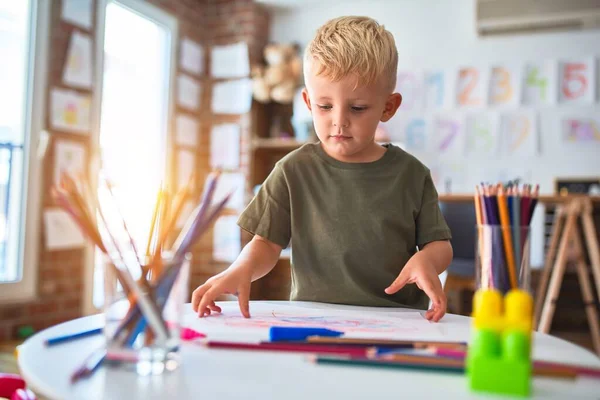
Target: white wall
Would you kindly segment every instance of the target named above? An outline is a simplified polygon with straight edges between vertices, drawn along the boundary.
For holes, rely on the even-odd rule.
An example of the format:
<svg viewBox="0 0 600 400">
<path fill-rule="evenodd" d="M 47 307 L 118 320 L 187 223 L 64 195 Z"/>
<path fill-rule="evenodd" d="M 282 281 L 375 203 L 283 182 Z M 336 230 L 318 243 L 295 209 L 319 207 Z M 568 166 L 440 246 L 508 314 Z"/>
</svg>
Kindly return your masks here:
<svg viewBox="0 0 600 400">
<path fill-rule="evenodd" d="M 271 40 L 279 42 L 295 41 L 304 46 L 311 38 L 317 28 L 329 19 L 343 15 L 364 15 L 373 17 L 393 33 L 398 48 L 400 68 L 453 68 L 472 65 L 485 67 L 495 63 L 522 65 L 524 62 L 587 56 L 600 57 L 600 30 L 556 33 L 532 34 L 506 37 L 478 38 L 475 32 L 475 10 L 473 0 L 346 0 L 323 0 L 318 3 L 308 3 L 300 7 L 273 10 Z M 459 160 L 463 173 L 463 178 L 452 182 L 452 192 L 472 192 L 474 185 L 483 180 L 493 180 L 503 173 L 515 174 L 524 177 L 527 181 L 541 184 L 541 193 L 553 193 L 554 177 L 583 176 L 600 176 L 600 143 L 584 146 L 566 146 L 560 139 L 560 117 L 564 114 L 600 117 L 600 100 L 592 106 L 556 106 L 539 108 L 539 130 L 541 141 L 541 154 L 529 158 L 504 156 L 493 161 L 475 157 L 465 160 Z M 416 154 L 430 167 L 436 162 L 435 154 Z"/>
</svg>

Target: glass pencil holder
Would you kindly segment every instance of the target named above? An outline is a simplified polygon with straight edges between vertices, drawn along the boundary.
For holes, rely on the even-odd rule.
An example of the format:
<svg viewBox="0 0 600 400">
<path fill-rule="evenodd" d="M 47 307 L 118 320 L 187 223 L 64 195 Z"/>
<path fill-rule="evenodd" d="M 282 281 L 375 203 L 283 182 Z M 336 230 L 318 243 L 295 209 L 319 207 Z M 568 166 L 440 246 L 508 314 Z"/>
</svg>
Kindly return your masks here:
<svg viewBox="0 0 600 400">
<path fill-rule="evenodd" d="M 520 289 L 531 293 L 530 241 L 530 226 L 477 225 L 476 230 L 476 244 L 475 283 L 476 289 L 496 289 L 504 295 L 511 289 Z"/>
<path fill-rule="evenodd" d="M 158 262 L 150 262 L 143 266 L 140 271 L 130 271 L 124 266 L 116 266 L 110 262 L 105 263 L 104 278 L 104 311 L 105 323 L 103 331 L 106 339 L 106 352 L 105 361 L 108 366 L 134 370 L 140 375 L 157 375 L 174 370 L 179 366 L 180 360 L 179 354 L 181 325 L 184 305 L 188 297 L 188 291 L 190 256 L 187 255 L 179 260 L 163 259 Z"/>
</svg>

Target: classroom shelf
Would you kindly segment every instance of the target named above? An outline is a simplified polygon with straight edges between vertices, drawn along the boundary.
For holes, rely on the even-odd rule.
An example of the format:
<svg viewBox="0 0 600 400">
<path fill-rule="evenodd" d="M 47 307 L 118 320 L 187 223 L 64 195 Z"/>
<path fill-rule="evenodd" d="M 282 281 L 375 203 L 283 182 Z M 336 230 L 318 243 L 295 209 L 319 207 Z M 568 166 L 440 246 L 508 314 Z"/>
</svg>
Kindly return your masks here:
<svg viewBox="0 0 600 400">
<path fill-rule="evenodd" d="M 286 150 L 290 151 L 298 148 L 302 146 L 306 142 L 293 139 L 279 138 L 257 138 L 252 141 L 252 147 L 255 149 L 265 149 L 282 150 Z"/>
</svg>

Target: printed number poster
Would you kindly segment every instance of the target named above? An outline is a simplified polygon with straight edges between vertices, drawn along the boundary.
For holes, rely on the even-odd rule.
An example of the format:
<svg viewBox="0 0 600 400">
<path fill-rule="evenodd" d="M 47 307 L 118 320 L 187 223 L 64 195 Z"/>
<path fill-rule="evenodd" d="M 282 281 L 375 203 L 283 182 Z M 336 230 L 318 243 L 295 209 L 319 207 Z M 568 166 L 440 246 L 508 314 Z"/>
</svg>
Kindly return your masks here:
<svg viewBox="0 0 600 400">
<path fill-rule="evenodd" d="M 52 89 L 51 96 L 51 111 L 50 120 L 52 128 L 68 132 L 83 134 L 87 134 L 90 130 L 90 117 L 91 101 L 89 96 L 81 95 L 74 91 L 59 89 Z"/>
<path fill-rule="evenodd" d="M 487 156 L 497 155 L 498 149 L 498 116 L 494 113 L 485 112 L 469 115 L 466 119 L 467 145 L 468 154 L 477 155 L 484 157 Z"/>
<path fill-rule="evenodd" d="M 409 151 L 426 151 L 429 145 L 429 141 L 427 135 L 428 121 L 425 117 L 419 116 L 400 115 L 396 114 L 391 120 L 384 124 L 382 124 L 382 128 L 386 133 L 390 141 Z"/>
<path fill-rule="evenodd" d="M 189 305 L 184 316 L 184 325 L 204 333 L 211 339 L 218 338 L 232 340 L 254 341 L 267 340 L 270 326 L 319 327 L 342 331 L 348 337 L 384 338 L 432 340 L 449 340 L 449 337 L 463 337 L 458 335 L 468 335 L 468 325 L 453 323 L 454 316 L 446 315 L 441 323 L 430 323 L 417 311 L 384 311 L 379 308 L 366 307 L 362 309 L 340 306 L 334 307 L 326 304 L 309 307 L 301 302 L 295 305 L 272 302 L 251 303 L 250 308 L 251 319 L 245 318 L 240 314 L 238 301 L 217 303 L 222 307 L 222 313 L 216 313 L 204 318 L 198 318 Z"/>
<path fill-rule="evenodd" d="M 402 102 L 399 111 L 413 111 L 422 108 L 423 104 L 423 76 L 419 73 L 411 71 L 399 71 L 397 77 L 395 92 L 402 94 Z"/>
<path fill-rule="evenodd" d="M 483 69 L 475 67 L 464 67 L 459 69 L 456 82 L 456 100 L 455 102 L 457 107 L 462 108 L 480 108 L 486 106 L 486 100 L 488 77 L 489 74 Z"/>
<path fill-rule="evenodd" d="M 441 161 L 436 163 L 430 167 L 431 175 L 434 185 L 439 194 L 449 194 L 459 192 L 464 192 L 470 190 L 466 188 L 467 178 L 467 170 L 466 166 L 463 162 L 454 160 L 448 160 L 446 161 Z"/>
<path fill-rule="evenodd" d="M 432 133 L 434 145 L 434 151 L 441 156 L 464 156 L 465 154 L 466 138 L 464 126 L 464 119 L 461 115 L 455 114 L 445 114 L 441 115 L 436 115 L 432 124 Z"/>
<path fill-rule="evenodd" d="M 501 119 L 500 131 L 502 151 L 504 154 L 524 156 L 533 156 L 539 154 L 539 137 L 537 129 L 537 120 L 535 112 L 532 111 L 528 112 L 517 112 L 503 115 Z"/>
<path fill-rule="evenodd" d="M 423 87 L 424 107 L 431 110 L 436 109 L 445 109 L 451 107 L 453 91 L 452 90 L 452 73 L 448 71 L 429 71 L 424 74 Z"/>
<path fill-rule="evenodd" d="M 541 62 L 537 63 L 526 63 L 522 81 L 522 93 L 523 97 L 522 101 L 524 105 L 528 106 L 549 105 L 555 103 L 556 99 L 557 76 L 556 63 L 552 62 Z"/>
<path fill-rule="evenodd" d="M 591 104 L 594 100 L 595 81 L 596 75 L 594 58 L 589 59 L 560 62 L 559 73 L 559 101 L 564 104 L 582 104 L 586 103 Z"/>
<path fill-rule="evenodd" d="M 562 124 L 562 139 L 564 143 L 581 144 L 585 144 L 600 143 L 600 118 L 583 118 L 573 117 L 563 119 Z"/>
<path fill-rule="evenodd" d="M 92 87 L 92 41 L 89 35 L 80 33 L 74 30 L 70 40 L 65 67 L 63 73 L 63 81 L 68 85 L 79 88 L 88 89 Z"/>
<path fill-rule="evenodd" d="M 489 86 L 489 91 L 488 104 L 491 106 L 514 106 L 518 105 L 520 88 L 519 82 L 518 69 L 507 66 L 495 66 L 491 68 Z"/>
<path fill-rule="evenodd" d="M 62 173 L 68 173 L 71 177 L 76 178 L 85 173 L 86 162 L 85 155 L 85 148 L 83 145 L 73 141 L 62 140 L 58 140 L 55 142 L 54 153 L 54 184 L 58 185 L 59 184 Z"/>
<path fill-rule="evenodd" d="M 75 248 L 79 248 L 85 246 L 85 239 L 78 226 L 69 214 L 65 211 L 59 208 L 45 209 L 43 213 L 45 236 L 45 248 L 49 250 L 58 250 Z"/>
</svg>

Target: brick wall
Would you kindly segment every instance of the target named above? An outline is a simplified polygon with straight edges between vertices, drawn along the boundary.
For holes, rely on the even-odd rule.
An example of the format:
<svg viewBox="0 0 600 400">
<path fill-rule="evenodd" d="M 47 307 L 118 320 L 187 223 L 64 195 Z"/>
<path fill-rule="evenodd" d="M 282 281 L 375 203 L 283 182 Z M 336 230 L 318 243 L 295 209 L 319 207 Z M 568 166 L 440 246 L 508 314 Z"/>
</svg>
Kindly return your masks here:
<svg viewBox="0 0 600 400">
<path fill-rule="evenodd" d="M 260 6 L 249 0 L 147 0 L 178 18 L 180 38 L 186 36 L 202 45 L 205 50 L 205 76 L 194 77 L 202 85 L 201 111 L 194 113 L 176 107 L 176 113 L 185 113 L 197 119 L 200 125 L 199 144 L 195 150 L 196 160 L 198 196 L 209 169 L 210 130 L 213 124 L 224 122 L 239 122 L 242 126 L 242 171 L 248 175 L 248 159 L 249 125 L 248 116 L 223 116 L 213 115 L 210 109 L 210 98 L 213 81 L 210 77 L 210 50 L 212 46 L 244 41 L 248 43 L 251 62 L 260 61 L 263 48 L 268 39 L 269 18 L 267 12 Z M 18 304 L 0 304 L 0 340 L 15 338 L 20 327 L 30 326 L 36 331 L 82 315 L 84 271 L 84 250 L 48 251 L 44 248 L 44 231 L 40 220 L 38 298 L 33 302 Z M 62 83 L 62 76 L 70 35 L 77 28 L 60 20 L 61 0 L 52 0 L 53 7 L 51 16 L 48 82 L 48 94 L 51 87 L 65 87 Z M 208 234 L 194 247 L 190 288 L 194 288 L 228 265 L 212 261 L 212 235 Z M 51 184 L 54 159 L 53 145 L 56 140 L 65 139 L 76 141 L 86 146 L 88 158 L 91 150 L 89 136 L 72 134 L 52 130 L 49 151 L 44 161 L 43 194 L 43 207 L 53 206 L 48 190 Z M 95 25 L 88 33 L 95 42 Z M 174 132 L 174 122 L 170 121 L 171 132 Z M 91 90 L 78 92 L 92 95 Z"/>
</svg>

